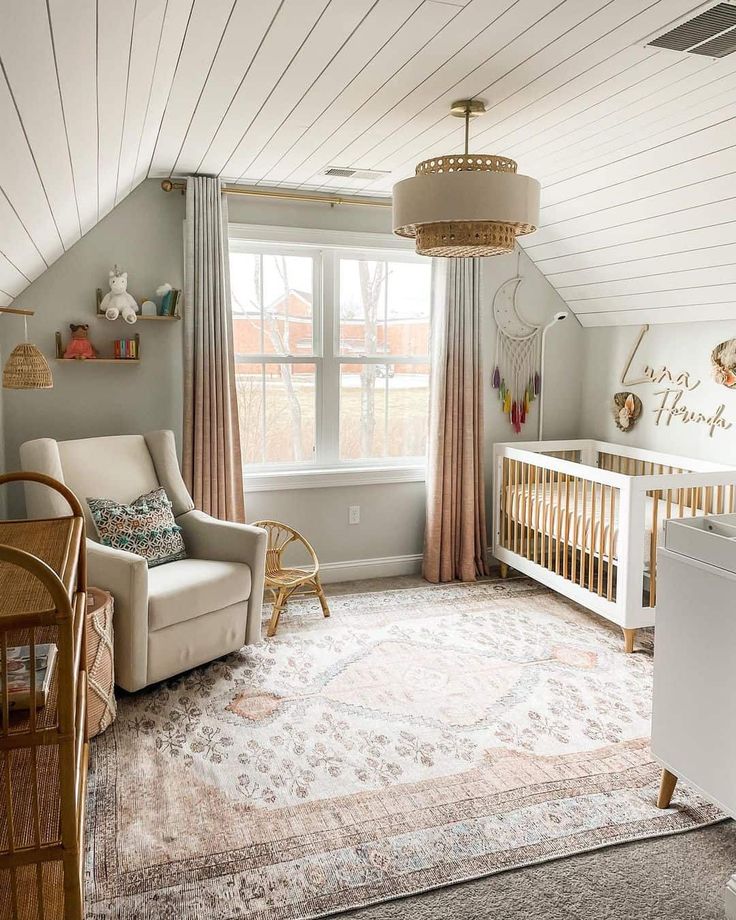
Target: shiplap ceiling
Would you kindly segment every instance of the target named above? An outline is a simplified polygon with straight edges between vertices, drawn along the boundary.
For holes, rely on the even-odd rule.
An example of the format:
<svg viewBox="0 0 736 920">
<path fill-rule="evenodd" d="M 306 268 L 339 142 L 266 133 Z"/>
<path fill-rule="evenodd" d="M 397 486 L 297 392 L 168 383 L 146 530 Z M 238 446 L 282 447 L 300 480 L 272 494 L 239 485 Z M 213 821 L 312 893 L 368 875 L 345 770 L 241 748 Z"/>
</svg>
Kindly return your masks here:
<svg viewBox="0 0 736 920">
<path fill-rule="evenodd" d="M 522 172 L 538 177 L 543 185 L 541 227 L 523 247 L 585 325 L 718 319 L 736 315 L 736 55 L 719 60 L 647 47 L 644 41 L 704 6 L 687 0 L 5 0 L 0 6 L 0 302 L 5 305 L 147 177 L 217 174 L 234 183 L 383 196 L 423 158 L 460 149 L 463 130 L 447 109 L 456 97 L 477 96 L 486 100 L 491 111 L 473 125 L 471 150 L 513 156 Z M 386 171 L 373 182 L 325 176 L 329 165 Z"/>
</svg>

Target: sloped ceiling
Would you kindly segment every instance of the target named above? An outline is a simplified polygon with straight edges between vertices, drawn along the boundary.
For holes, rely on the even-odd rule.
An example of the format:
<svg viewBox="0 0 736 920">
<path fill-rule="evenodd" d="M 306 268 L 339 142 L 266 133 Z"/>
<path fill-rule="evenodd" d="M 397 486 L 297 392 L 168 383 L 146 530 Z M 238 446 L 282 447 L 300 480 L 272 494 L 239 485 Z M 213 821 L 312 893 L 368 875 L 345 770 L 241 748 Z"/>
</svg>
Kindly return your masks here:
<svg viewBox="0 0 736 920">
<path fill-rule="evenodd" d="M 486 99 L 491 111 L 473 126 L 472 151 L 510 155 L 543 185 L 542 225 L 523 247 L 585 325 L 718 319 L 733 316 L 736 293 L 736 54 L 721 60 L 645 47 L 645 39 L 704 6 L 688 0 L 5 0 L 0 8 L 0 302 L 6 304 L 148 176 L 217 174 L 231 182 L 382 196 L 421 159 L 461 148 L 461 126 L 447 114 L 451 100 L 474 95 Z M 328 166 L 351 166 L 388 172 L 373 182 L 328 178 Z"/>
</svg>

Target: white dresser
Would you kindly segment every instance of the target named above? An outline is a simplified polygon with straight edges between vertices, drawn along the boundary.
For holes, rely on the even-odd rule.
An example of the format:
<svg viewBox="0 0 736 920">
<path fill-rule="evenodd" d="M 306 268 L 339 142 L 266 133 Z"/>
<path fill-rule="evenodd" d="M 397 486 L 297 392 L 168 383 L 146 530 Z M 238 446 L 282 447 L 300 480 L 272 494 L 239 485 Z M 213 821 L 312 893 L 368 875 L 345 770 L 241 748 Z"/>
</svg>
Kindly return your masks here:
<svg viewBox="0 0 736 920">
<path fill-rule="evenodd" d="M 736 817 L 736 732 L 733 727 L 736 710 L 736 514 L 666 521 L 664 543 L 657 555 L 658 585 L 652 732 L 652 751 L 664 766 L 662 805 L 666 805 L 674 787 L 675 777 L 689 781 L 726 812 Z M 728 917 L 736 920 L 736 874 L 730 881 L 726 895 Z"/>
</svg>

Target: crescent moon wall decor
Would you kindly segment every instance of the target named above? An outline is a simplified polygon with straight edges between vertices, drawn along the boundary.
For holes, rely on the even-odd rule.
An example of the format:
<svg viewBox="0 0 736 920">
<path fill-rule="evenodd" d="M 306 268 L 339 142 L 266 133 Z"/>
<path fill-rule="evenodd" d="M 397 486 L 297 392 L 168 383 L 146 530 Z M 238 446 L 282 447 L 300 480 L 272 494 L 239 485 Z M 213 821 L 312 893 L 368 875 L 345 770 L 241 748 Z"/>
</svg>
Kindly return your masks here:
<svg viewBox="0 0 736 920">
<path fill-rule="evenodd" d="M 518 273 L 517 263 L 517 275 L 501 284 L 493 299 L 493 312 L 497 328 L 496 355 L 491 385 L 498 391 L 503 413 L 508 417 L 515 432 L 520 433 L 527 419 L 531 403 L 540 394 L 541 333 L 542 325 L 529 322 L 522 315 L 516 302 L 517 292 L 523 279 Z"/>
</svg>

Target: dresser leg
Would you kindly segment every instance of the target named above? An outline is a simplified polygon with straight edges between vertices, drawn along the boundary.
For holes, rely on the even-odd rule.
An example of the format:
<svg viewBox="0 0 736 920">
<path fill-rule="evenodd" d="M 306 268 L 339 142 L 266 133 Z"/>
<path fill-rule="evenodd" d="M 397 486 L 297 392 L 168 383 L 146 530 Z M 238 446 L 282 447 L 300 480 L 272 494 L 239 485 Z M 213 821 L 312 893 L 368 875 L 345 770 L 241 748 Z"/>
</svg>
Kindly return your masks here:
<svg viewBox="0 0 736 920">
<path fill-rule="evenodd" d="M 662 769 L 660 787 L 657 802 L 657 807 L 661 809 L 669 808 L 678 779 L 676 776 L 666 769 Z"/>
<path fill-rule="evenodd" d="M 638 629 L 633 629 L 621 628 L 624 635 L 624 648 L 626 653 L 633 653 L 634 649 L 634 644 Z"/>
<path fill-rule="evenodd" d="M 500 565 L 500 577 L 504 579 L 508 577 L 509 567 L 507 563 L 501 562 Z"/>
</svg>

